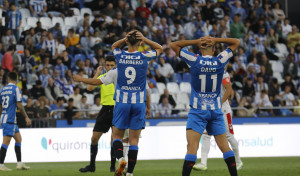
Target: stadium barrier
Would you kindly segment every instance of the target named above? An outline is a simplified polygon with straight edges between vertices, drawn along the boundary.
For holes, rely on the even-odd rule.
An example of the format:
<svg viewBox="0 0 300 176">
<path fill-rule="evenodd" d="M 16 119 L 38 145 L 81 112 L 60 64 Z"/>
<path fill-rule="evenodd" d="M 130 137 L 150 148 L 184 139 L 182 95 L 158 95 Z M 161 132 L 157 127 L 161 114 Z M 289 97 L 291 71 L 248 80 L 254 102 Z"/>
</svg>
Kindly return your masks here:
<svg viewBox="0 0 300 176">
<path fill-rule="evenodd" d="M 23 138 L 22 143 L 22 157 L 24 162 L 53 162 L 76 161 L 89 161 L 90 155 L 90 139 L 92 135 L 92 128 L 46 128 L 44 129 L 20 129 Z M 268 157 L 291 156 L 300 156 L 300 141 L 295 139 L 300 139 L 300 124 L 263 125 L 234 125 L 234 131 L 240 147 L 240 153 L 241 157 Z M 186 153 L 186 133 L 185 126 L 151 126 L 143 130 L 139 146 L 140 149 L 138 158 L 142 160 L 167 159 L 183 159 Z M 99 142 L 99 156 L 96 161 L 105 161 L 110 160 L 110 131 L 102 136 Z M 211 146 L 209 158 L 222 158 L 222 155 L 213 139 L 210 144 Z M 12 140 L 7 152 L 6 162 L 16 162 L 14 147 L 14 140 Z M 201 154 L 201 146 L 198 152 L 198 158 Z M 170 144 L 176 147 L 169 147 Z"/>
</svg>

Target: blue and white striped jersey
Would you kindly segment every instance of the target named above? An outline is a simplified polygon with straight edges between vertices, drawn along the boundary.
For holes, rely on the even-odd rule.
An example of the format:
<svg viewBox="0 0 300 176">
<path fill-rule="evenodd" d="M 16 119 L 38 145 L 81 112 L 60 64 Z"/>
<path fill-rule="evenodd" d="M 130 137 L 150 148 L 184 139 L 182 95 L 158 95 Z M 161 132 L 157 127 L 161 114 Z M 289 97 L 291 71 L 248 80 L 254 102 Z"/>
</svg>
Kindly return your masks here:
<svg viewBox="0 0 300 176">
<path fill-rule="evenodd" d="M 8 16 L 9 16 L 9 20 L 8 27 L 10 29 L 17 29 L 19 26 L 20 22 L 22 19 L 22 15 L 20 11 L 18 10 L 14 11 L 9 11 Z"/>
<path fill-rule="evenodd" d="M 44 10 L 44 6 L 47 6 L 46 0 L 30 0 L 30 4 L 33 8 L 36 13 L 39 13 L 43 11 Z"/>
<path fill-rule="evenodd" d="M 42 45 L 42 49 L 46 50 L 46 51 L 51 53 L 52 56 L 55 56 L 56 54 L 56 50 L 58 46 L 58 44 L 56 40 L 52 39 L 53 40 L 45 40 Z"/>
<path fill-rule="evenodd" d="M 2 88 L 0 92 L 0 102 L 2 106 L 1 123 L 16 123 L 16 118 L 17 102 L 20 102 L 21 100 L 21 89 L 14 84 L 10 83 L 9 84 Z"/>
<path fill-rule="evenodd" d="M 196 55 L 184 49 L 181 49 L 180 54 L 180 58 L 186 62 L 190 68 L 191 76 L 191 85 L 192 89 L 191 91 L 190 106 L 195 109 L 208 110 L 212 110 L 221 109 L 222 105 L 221 104 L 221 88 L 223 77 L 225 67 L 229 60 L 233 55 L 232 49 L 227 48 L 227 49 L 220 53 L 217 57 L 209 56 L 204 56 Z"/>
<path fill-rule="evenodd" d="M 117 68 L 118 73 L 116 91 L 114 97 L 116 102 L 132 104 L 144 103 L 146 100 L 146 78 L 148 62 L 156 57 L 156 52 L 155 50 L 144 52 L 134 52 L 130 53 L 117 48 L 112 52 L 117 62 Z"/>
</svg>

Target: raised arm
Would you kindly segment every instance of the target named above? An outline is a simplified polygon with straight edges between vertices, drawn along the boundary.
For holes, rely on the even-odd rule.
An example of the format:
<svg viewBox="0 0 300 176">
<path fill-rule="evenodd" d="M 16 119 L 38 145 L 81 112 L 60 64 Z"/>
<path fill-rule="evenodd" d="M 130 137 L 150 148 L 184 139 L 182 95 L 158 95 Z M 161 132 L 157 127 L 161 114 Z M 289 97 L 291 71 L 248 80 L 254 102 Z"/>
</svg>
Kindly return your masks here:
<svg viewBox="0 0 300 176">
<path fill-rule="evenodd" d="M 113 43 L 112 47 L 112 51 L 113 51 L 117 48 L 122 48 L 126 43 L 126 37 L 124 38 L 119 40 L 114 43 Z"/>
<path fill-rule="evenodd" d="M 213 41 L 213 43 L 223 43 L 227 44 L 229 48 L 233 51 L 235 51 L 238 47 L 240 43 L 240 40 L 239 39 L 231 38 L 211 38 Z"/>
<path fill-rule="evenodd" d="M 181 40 L 183 41 L 178 41 L 170 43 L 170 47 L 174 50 L 177 56 L 179 56 L 181 48 L 183 48 L 187 46 L 193 45 L 197 45 L 200 44 L 200 40 Z"/>
<path fill-rule="evenodd" d="M 82 82 L 86 84 L 93 85 L 97 86 L 103 84 L 103 82 L 99 79 L 89 78 L 85 78 L 81 76 L 77 75 L 74 75 L 73 78 L 74 81 L 78 82 Z"/>
<path fill-rule="evenodd" d="M 153 41 L 148 39 L 149 38 L 144 37 L 141 32 L 137 32 L 137 36 L 139 40 L 140 38 L 144 43 L 149 45 L 151 48 L 155 50 L 157 54 L 156 56 L 159 56 L 163 51 L 163 49 L 161 45 Z"/>
</svg>

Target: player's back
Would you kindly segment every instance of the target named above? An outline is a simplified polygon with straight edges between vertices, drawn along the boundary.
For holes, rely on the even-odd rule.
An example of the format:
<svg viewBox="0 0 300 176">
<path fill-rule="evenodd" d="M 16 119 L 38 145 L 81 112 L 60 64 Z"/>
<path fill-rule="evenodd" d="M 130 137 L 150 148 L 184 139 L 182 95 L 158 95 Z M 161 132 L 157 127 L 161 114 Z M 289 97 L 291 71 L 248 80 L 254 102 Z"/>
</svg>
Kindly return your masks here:
<svg viewBox="0 0 300 176">
<path fill-rule="evenodd" d="M 114 55 L 117 61 L 118 74 L 117 77 L 117 83 L 115 97 L 116 102 L 136 104 L 134 103 L 144 103 L 146 100 L 146 80 L 148 63 L 152 58 L 156 56 L 155 51 L 141 52 L 132 52 L 132 53 L 118 49 L 114 49 Z"/>
<path fill-rule="evenodd" d="M 224 70 L 224 65 L 220 61 L 219 57 L 205 56 L 198 56 L 196 63 L 190 68 L 191 74 L 191 84 L 192 88 L 191 97 L 191 101 L 193 108 L 205 110 L 212 110 L 221 108 L 221 98 L 220 93 L 222 81 Z"/>
<path fill-rule="evenodd" d="M 2 107 L 2 113 L 1 115 L 2 123 L 16 123 L 16 118 L 17 102 L 20 101 L 21 101 L 21 92 L 19 88 L 15 85 L 10 83 L 9 84 L 2 88 L 0 94 L 0 99 Z"/>
</svg>

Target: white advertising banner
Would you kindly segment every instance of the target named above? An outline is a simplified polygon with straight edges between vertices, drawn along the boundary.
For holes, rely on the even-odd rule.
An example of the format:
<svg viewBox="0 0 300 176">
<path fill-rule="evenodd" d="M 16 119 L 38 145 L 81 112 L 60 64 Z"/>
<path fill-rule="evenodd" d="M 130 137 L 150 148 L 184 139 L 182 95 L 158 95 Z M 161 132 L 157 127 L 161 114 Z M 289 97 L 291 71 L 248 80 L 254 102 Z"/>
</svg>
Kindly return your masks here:
<svg viewBox="0 0 300 176">
<path fill-rule="evenodd" d="M 51 162 L 74 161 L 89 161 L 90 155 L 90 141 L 92 133 L 92 128 L 46 128 L 42 129 L 20 129 L 23 138 L 22 147 L 22 158 L 24 162 Z M 287 156 L 300 156 L 300 128 L 300 124 L 294 124 L 290 125 L 234 125 L 235 136 L 239 143 L 241 157 L 264 157 Z M 154 127 L 147 127 L 142 133 L 142 137 L 140 141 L 138 158 L 142 160 L 155 159 L 183 159 L 185 155 L 187 146 L 184 126 L 158 126 Z M 110 132 L 103 135 L 98 146 L 99 147 L 97 161 L 105 161 L 110 160 Z M 215 141 L 212 138 L 209 157 L 216 158 L 221 158 L 222 154 L 218 148 Z M 14 140 L 12 140 L 7 153 L 5 162 L 16 162 L 16 157 L 14 151 Z M 198 157 L 200 157 L 201 145 L 198 152 Z"/>
</svg>

